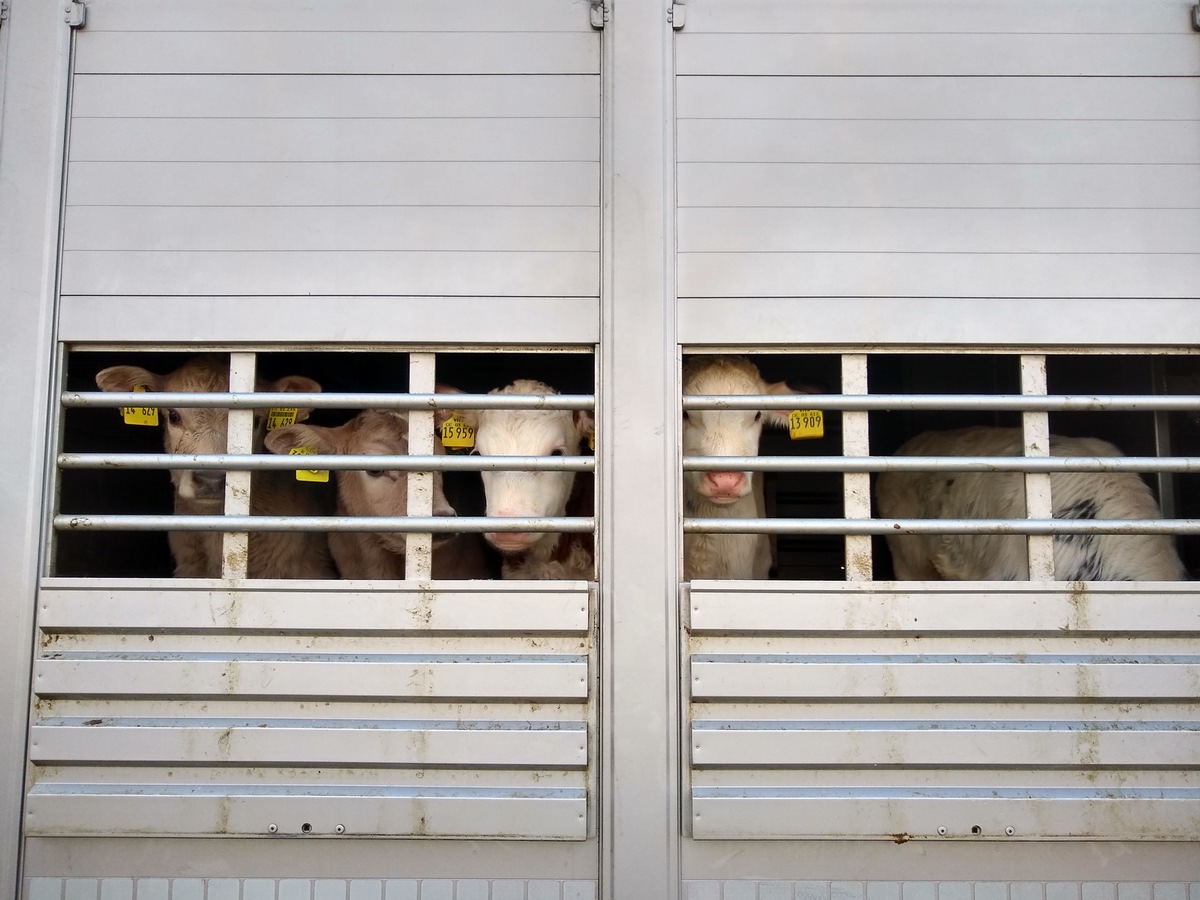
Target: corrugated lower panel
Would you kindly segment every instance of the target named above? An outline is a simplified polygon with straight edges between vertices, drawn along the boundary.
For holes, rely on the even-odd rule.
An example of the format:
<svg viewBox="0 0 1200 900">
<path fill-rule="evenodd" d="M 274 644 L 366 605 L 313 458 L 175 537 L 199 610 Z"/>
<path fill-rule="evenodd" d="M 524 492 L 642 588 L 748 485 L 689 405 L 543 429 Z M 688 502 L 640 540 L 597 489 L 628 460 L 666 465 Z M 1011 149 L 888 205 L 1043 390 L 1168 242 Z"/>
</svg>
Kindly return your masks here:
<svg viewBox="0 0 1200 900">
<path fill-rule="evenodd" d="M 1076 585 L 1072 592 L 1033 585 L 918 587 L 912 584 L 860 586 L 845 583 L 759 584 L 740 590 L 718 582 L 696 582 L 686 589 L 692 830 L 696 838 L 745 839 L 823 837 L 1188 838 L 1200 830 L 1200 719 L 1195 702 L 1200 681 L 1200 614 L 1193 595 L 1180 586 Z"/>
<path fill-rule="evenodd" d="M 224 589 L 182 581 L 93 583 L 60 579 L 45 582 L 39 601 L 40 650 L 35 665 L 35 710 L 29 745 L 33 774 L 25 821 L 28 833 L 41 835 L 326 833 L 572 839 L 587 838 L 594 691 L 591 687 L 590 587 L 585 583 L 444 584 L 444 591 L 417 585 L 346 584 Z"/>
</svg>

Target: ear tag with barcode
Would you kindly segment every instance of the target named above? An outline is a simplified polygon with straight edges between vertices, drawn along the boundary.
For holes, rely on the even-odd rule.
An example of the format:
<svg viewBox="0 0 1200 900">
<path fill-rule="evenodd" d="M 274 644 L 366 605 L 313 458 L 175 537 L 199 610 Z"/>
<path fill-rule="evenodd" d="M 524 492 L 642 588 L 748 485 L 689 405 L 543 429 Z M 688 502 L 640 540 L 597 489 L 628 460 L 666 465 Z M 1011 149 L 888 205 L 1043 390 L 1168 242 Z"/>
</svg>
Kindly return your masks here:
<svg viewBox="0 0 1200 900">
<path fill-rule="evenodd" d="M 819 410 L 796 410 L 789 413 L 788 419 L 789 433 L 791 440 L 797 440 L 816 439 L 824 437 L 824 429 L 823 412 Z"/>
<path fill-rule="evenodd" d="M 298 409 L 294 408 L 273 408 L 269 410 L 267 418 L 267 430 L 272 431 L 279 428 L 295 424 L 297 419 Z"/>
<path fill-rule="evenodd" d="M 305 470 L 299 469 L 295 472 L 297 481 L 323 483 L 329 482 L 329 470 Z M 315 455 L 315 450 L 304 447 L 297 447 L 289 450 L 289 455 Z"/>
<path fill-rule="evenodd" d="M 455 413 L 441 425 L 441 442 L 445 448 L 472 448 L 475 444 L 475 430 L 459 413 Z"/>
<path fill-rule="evenodd" d="M 159 424 L 157 407 L 123 407 L 121 411 L 125 424 L 134 425 L 156 426 Z M 133 387 L 135 392 L 146 392 L 147 388 L 144 384 Z"/>
</svg>

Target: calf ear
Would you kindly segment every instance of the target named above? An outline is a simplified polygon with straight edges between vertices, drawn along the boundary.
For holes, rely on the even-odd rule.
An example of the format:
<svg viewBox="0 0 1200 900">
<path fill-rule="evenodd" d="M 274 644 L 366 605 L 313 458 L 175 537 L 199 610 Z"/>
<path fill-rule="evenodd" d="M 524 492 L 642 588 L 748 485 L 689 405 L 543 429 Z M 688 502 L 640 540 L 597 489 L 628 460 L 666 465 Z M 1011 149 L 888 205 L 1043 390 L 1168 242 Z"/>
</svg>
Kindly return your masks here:
<svg viewBox="0 0 1200 900">
<path fill-rule="evenodd" d="M 124 365 L 102 369 L 95 377 L 96 383 L 101 390 L 108 392 L 129 392 L 134 390 L 138 387 L 144 387 L 149 391 L 156 391 L 161 390 L 162 377 L 141 367 Z"/>
<path fill-rule="evenodd" d="M 593 414 L 589 411 L 575 410 L 572 415 L 575 425 L 579 430 L 582 437 L 590 437 L 594 435 L 595 431 L 595 422 Z"/>
<path fill-rule="evenodd" d="M 313 379 L 304 376 L 294 375 L 289 375 L 272 382 L 259 382 L 258 390 L 269 392 L 289 392 L 318 393 L 322 391 L 321 385 Z M 306 420 L 312 412 L 312 408 L 297 408 L 296 421 L 300 422 Z"/>
<path fill-rule="evenodd" d="M 276 454 L 287 455 L 294 449 L 308 449 L 321 454 L 336 454 L 338 450 L 333 429 L 310 425 L 289 425 L 267 432 L 264 441 L 266 448 Z"/>
<path fill-rule="evenodd" d="M 782 381 L 768 385 L 765 391 L 766 394 L 773 395 L 810 394 L 819 392 L 808 387 L 794 388 Z M 787 427 L 790 410 L 782 409 L 773 409 L 771 410 L 762 410 L 765 423 L 776 427 Z"/>
<path fill-rule="evenodd" d="M 443 424 L 457 412 L 461 416 L 473 426 L 475 423 L 469 419 L 465 411 L 461 411 L 445 408 L 440 408 L 435 411 L 434 417 L 435 429 L 440 430 Z M 447 385 L 438 382 L 435 386 L 435 392 L 441 394 L 459 394 L 464 393 L 460 389 Z"/>
</svg>

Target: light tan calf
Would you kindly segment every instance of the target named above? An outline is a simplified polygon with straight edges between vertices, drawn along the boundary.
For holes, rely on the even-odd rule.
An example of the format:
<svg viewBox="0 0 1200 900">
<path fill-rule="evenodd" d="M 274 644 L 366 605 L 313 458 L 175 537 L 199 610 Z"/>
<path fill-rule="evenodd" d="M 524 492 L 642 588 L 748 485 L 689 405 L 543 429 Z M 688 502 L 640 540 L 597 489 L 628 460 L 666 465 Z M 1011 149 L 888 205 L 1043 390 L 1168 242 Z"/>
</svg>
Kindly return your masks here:
<svg viewBox="0 0 1200 900">
<path fill-rule="evenodd" d="M 405 455 L 408 451 L 408 422 L 404 411 L 366 410 L 340 427 L 326 427 L 303 424 L 287 426 L 268 433 L 265 446 L 275 453 L 286 453 L 297 447 L 323 454 L 346 455 Z M 390 532 L 333 532 L 328 536 L 331 550 L 341 577 L 351 579 L 403 579 L 405 575 L 405 534 Z M 337 511 L 340 516 L 407 516 L 408 478 L 404 471 L 382 469 L 378 470 L 344 470 L 337 473 Z M 477 534 L 434 534 L 432 573 L 434 579 L 473 579 L 494 577 L 496 573 L 488 563 L 482 537 Z M 455 516 L 444 494 L 442 474 L 434 472 L 434 516 Z M 449 414 L 438 411 L 437 422 L 445 421 Z M 435 452 L 443 452 L 440 441 L 435 441 Z"/>
<path fill-rule="evenodd" d="M 325 534 L 294 532 L 252 532 L 249 542 L 248 576 L 252 578 L 280 578 L 315 579 L 335 577 Z M 147 392 L 224 392 L 228 390 L 228 357 L 209 355 L 194 358 L 165 376 L 137 366 L 124 365 L 107 368 L 96 374 L 97 385 L 104 391 L 127 392 L 143 386 Z M 328 514 L 332 506 L 331 493 L 316 485 L 298 483 L 291 472 L 254 472 L 251 481 L 251 515 L 307 516 Z M 161 408 L 160 415 L 164 428 L 165 451 L 175 454 L 219 454 L 227 451 L 228 411 L 223 409 Z M 174 512 L 183 515 L 219 515 L 223 513 L 225 477 L 221 470 L 171 469 L 175 491 Z M 219 532 L 172 532 L 167 535 L 177 577 L 221 577 L 221 536 Z M 309 378 L 293 375 L 271 382 L 260 380 L 255 389 L 270 392 L 318 392 L 321 385 Z M 262 447 L 263 417 L 256 410 L 255 450 Z M 310 410 L 300 409 L 297 417 L 306 418 Z"/>
</svg>

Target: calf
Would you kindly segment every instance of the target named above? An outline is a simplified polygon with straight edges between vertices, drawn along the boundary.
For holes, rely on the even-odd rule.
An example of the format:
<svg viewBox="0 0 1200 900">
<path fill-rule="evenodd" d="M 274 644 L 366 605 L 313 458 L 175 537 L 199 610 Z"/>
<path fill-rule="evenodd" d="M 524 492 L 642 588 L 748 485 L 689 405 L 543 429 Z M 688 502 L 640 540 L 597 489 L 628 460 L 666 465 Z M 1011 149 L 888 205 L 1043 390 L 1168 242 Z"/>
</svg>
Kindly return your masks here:
<svg viewBox="0 0 1200 900">
<path fill-rule="evenodd" d="M 589 412 L 556 410 L 484 410 L 467 412 L 464 417 L 476 430 L 476 451 L 483 456 L 557 456 L 578 454 L 582 439 L 594 433 L 594 420 Z M 592 515 L 594 482 L 591 474 L 566 471 L 483 471 L 488 517 L 543 517 L 582 516 Z M 589 534 L 495 532 L 484 535 L 489 543 L 503 553 L 502 577 L 508 579 L 594 579 L 593 535 Z M 558 392 L 539 381 L 519 380 L 491 394 L 548 395 Z"/>
<path fill-rule="evenodd" d="M 763 425 L 787 426 L 787 410 L 758 410 L 696 410 L 683 412 L 683 452 L 685 456 L 757 456 Z M 771 566 L 770 538 L 764 534 L 684 534 L 684 579 L 766 579 Z M 690 517 L 717 518 L 763 518 L 765 511 L 761 477 L 750 471 L 684 472 L 683 485 L 685 514 Z M 785 382 L 766 383 L 753 363 L 739 356 L 701 356 L 690 359 L 683 368 L 683 395 L 776 395 L 793 393 Z"/>
<path fill-rule="evenodd" d="M 323 454 L 350 455 L 407 455 L 409 428 L 406 412 L 368 409 L 341 426 L 329 427 L 301 424 L 283 427 L 267 434 L 266 447 L 273 452 L 285 454 L 294 449 L 307 449 Z M 404 579 L 405 571 L 406 535 L 392 532 L 332 532 L 327 539 L 341 577 L 349 579 Z M 337 514 L 345 516 L 406 516 L 408 507 L 408 473 L 396 470 L 346 470 L 337 472 Z M 440 533 L 433 535 L 432 576 L 436 579 L 470 579 L 495 577 L 488 563 L 482 538 L 476 534 L 457 535 Z M 457 514 L 444 495 L 442 473 L 433 473 L 433 515 L 450 516 Z M 439 425 L 449 414 L 437 413 Z M 444 452 L 439 441 L 435 443 L 435 452 Z"/>
<path fill-rule="evenodd" d="M 331 578 L 336 576 L 324 534 L 296 532 L 254 532 L 249 537 L 248 577 L 257 578 Z M 192 358 L 170 374 L 160 375 L 137 366 L 124 365 L 107 368 L 98 373 L 95 381 L 103 391 L 127 392 L 143 386 L 148 392 L 228 392 L 229 358 L 213 355 Z M 227 452 L 228 411 L 224 409 L 189 408 L 167 408 L 159 410 L 164 420 L 164 447 L 171 454 L 219 454 Z M 251 478 L 251 515 L 306 516 L 327 514 L 330 506 L 328 494 L 313 485 L 298 484 L 291 472 L 255 471 Z M 176 514 L 221 516 L 224 509 L 225 475 L 221 470 L 196 469 L 171 469 Z M 221 534 L 217 532 L 192 532 L 174 531 L 167 534 L 177 577 L 220 577 L 222 567 Z M 257 392 L 317 392 L 321 389 L 317 381 L 293 374 L 274 382 L 258 381 Z M 256 411 L 255 450 L 261 449 L 264 429 L 262 411 Z M 299 409 L 297 415 L 306 418 L 309 410 Z"/>
<path fill-rule="evenodd" d="M 880 474 L 876 488 L 877 507 L 882 518 L 931 518 L 935 519 L 1020 518 L 1026 514 L 1023 474 L 1013 472 L 894 472 Z M 906 580 L 1025 580 L 1029 575 L 1025 536 L 1017 535 L 888 535 L 896 578 Z M 1063 534 L 1053 537 L 1055 579 L 1062 581 L 1182 580 L 1186 574 L 1169 535 Z M 1137 474 L 1126 472 L 1051 473 L 1052 516 L 1061 519 L 1156 519 L 1162 516 L 1152 492 Z M 899 448 L 897 455 L 934 456 L 1022 456 L 1022 431 L 1015 428 L 972 427 L 919 434 Z M 1097 438 L 1050 436 L 1051 456 L 1111 457 L 1123 455 L 1116 446 Z"/>
</svg>

